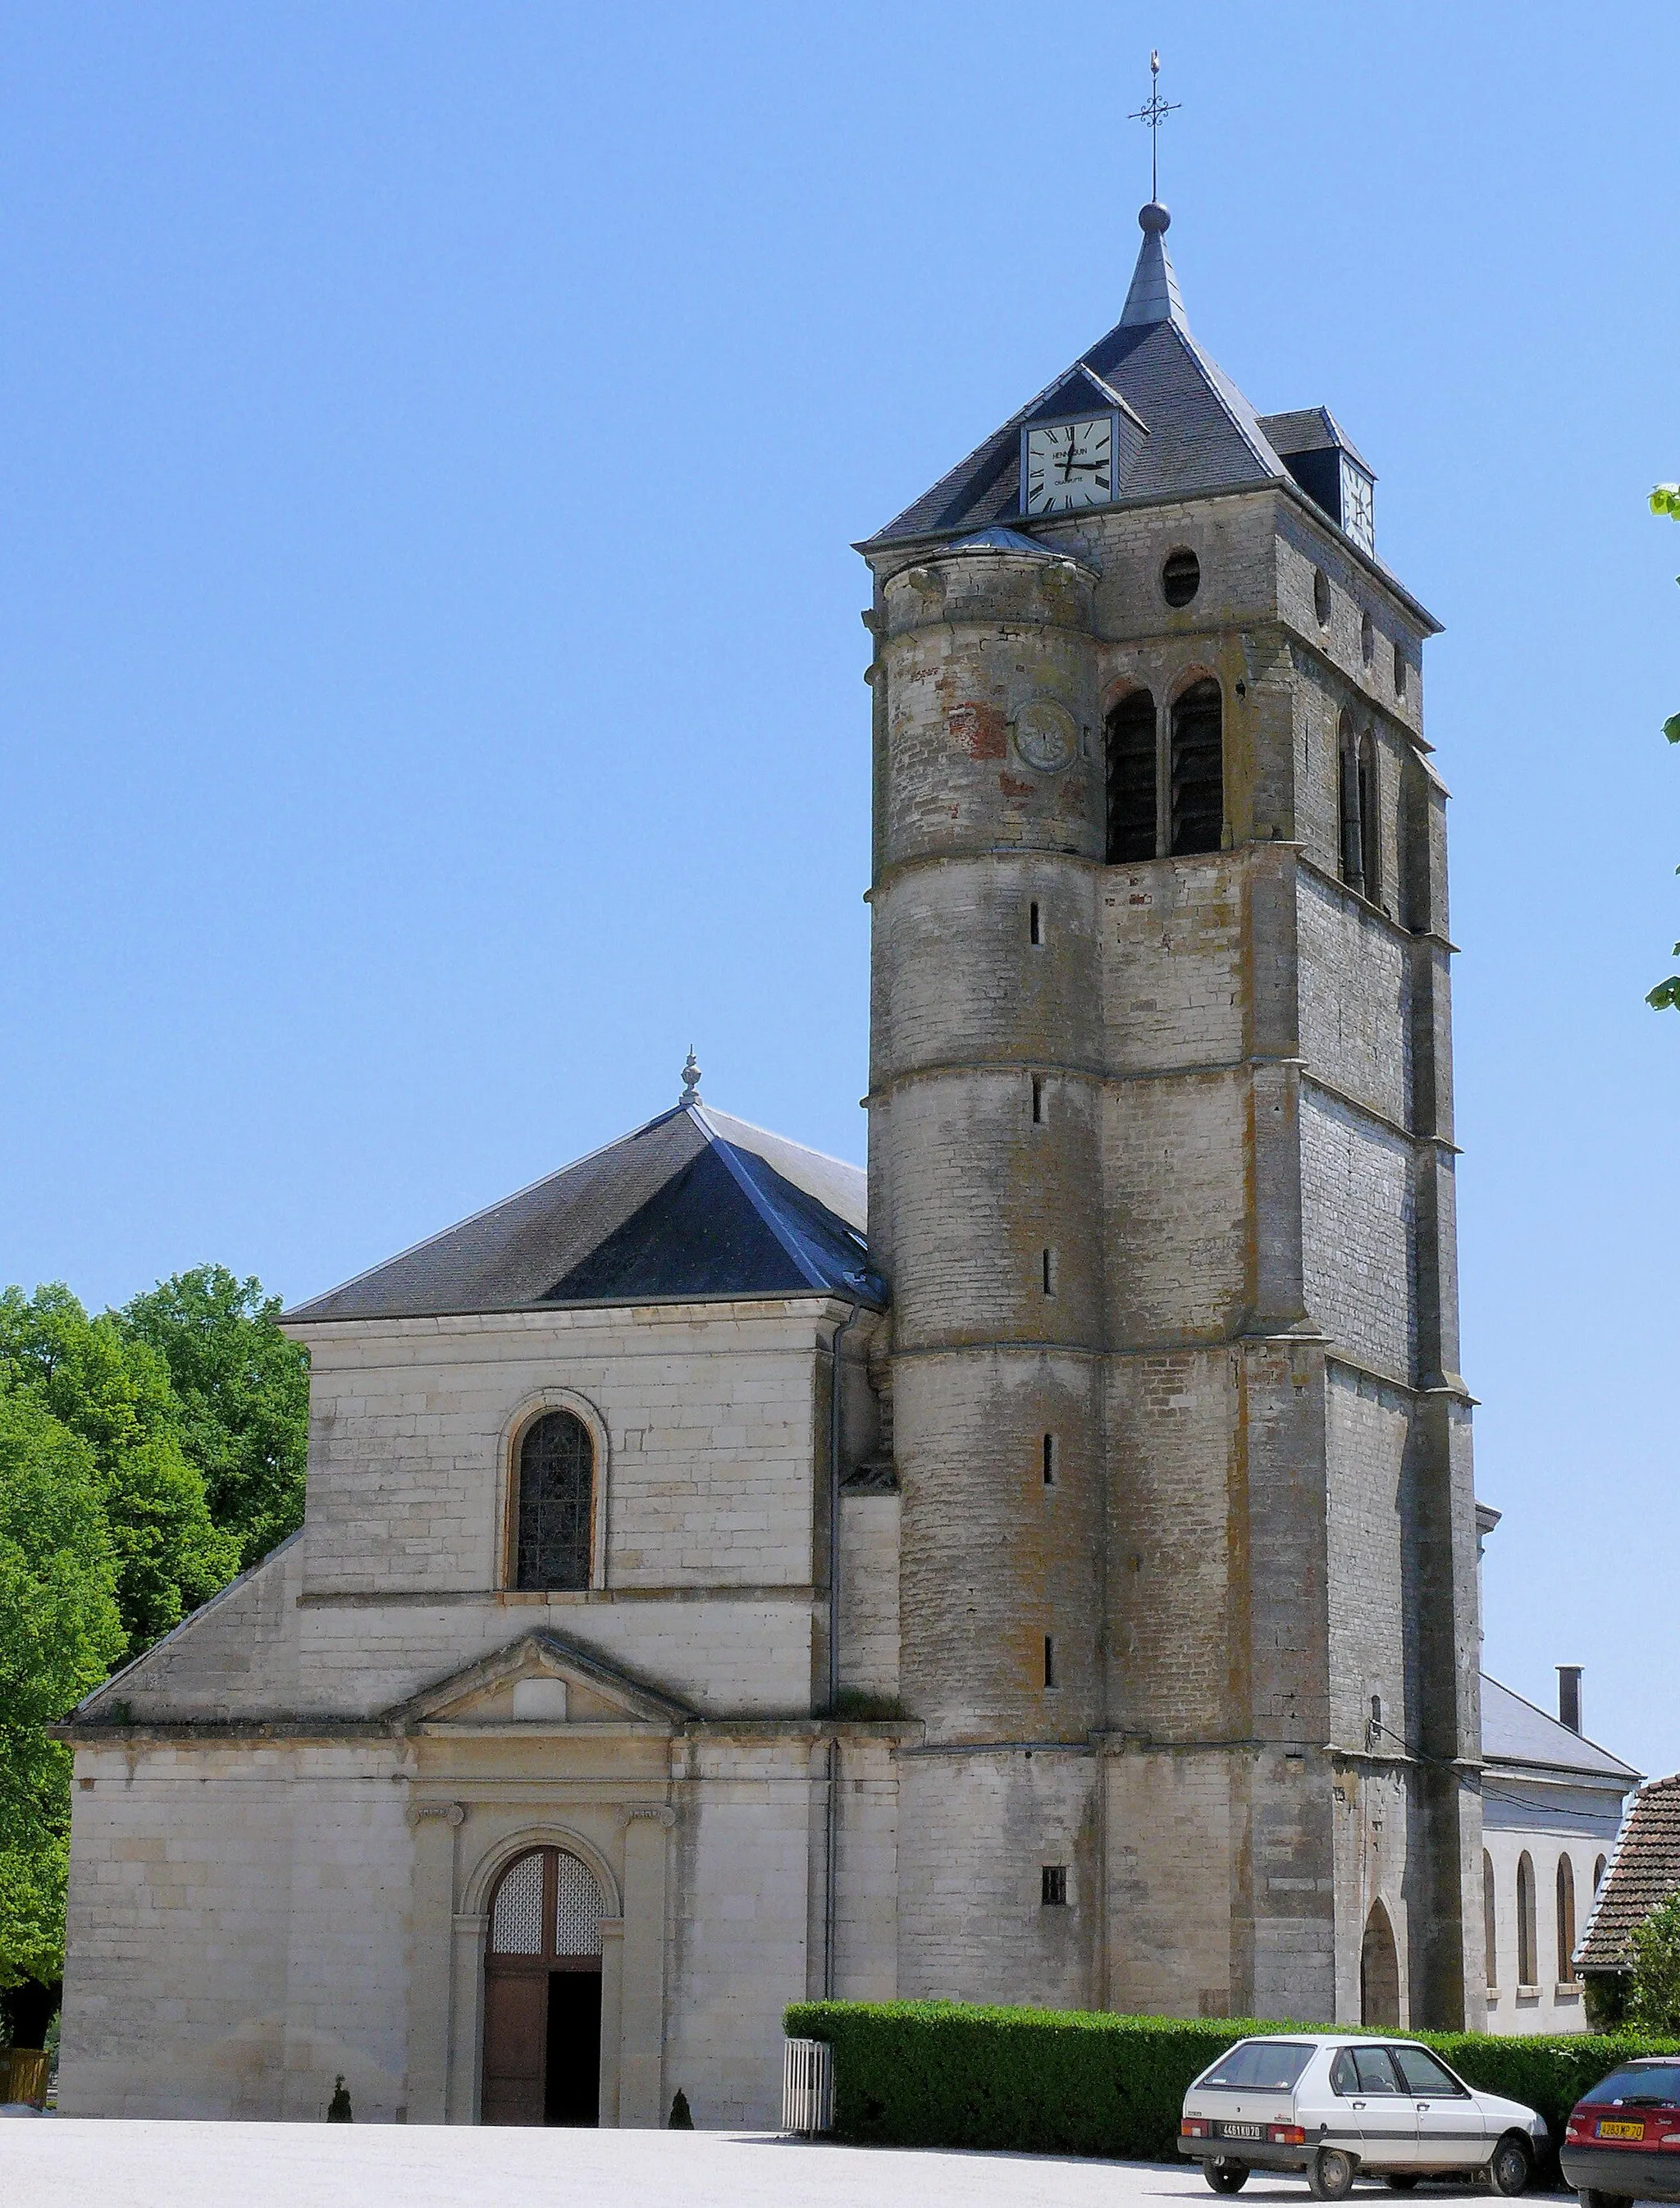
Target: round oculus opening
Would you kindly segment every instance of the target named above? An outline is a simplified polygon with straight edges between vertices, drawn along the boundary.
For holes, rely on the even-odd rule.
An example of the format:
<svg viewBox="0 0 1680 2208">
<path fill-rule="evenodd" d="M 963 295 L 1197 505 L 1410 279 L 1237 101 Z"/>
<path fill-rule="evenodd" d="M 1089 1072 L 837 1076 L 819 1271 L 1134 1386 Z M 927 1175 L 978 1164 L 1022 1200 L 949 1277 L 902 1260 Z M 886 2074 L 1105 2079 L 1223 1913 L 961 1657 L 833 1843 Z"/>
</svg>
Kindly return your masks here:
<svg viewBox="0 0 1680 2208">
<path fill-rule="evenodd" d="M 1180 549 L 1170 554 L 1164 563 L 1161 579 L 1162 593 L 1168 605 L 1176 608 L 1184 607 L 1192 602 L 1199 589 L 1201 576 L 1199 561 L 1195 552 L 1187 549 Z"/>
<path fill-rule="evenodd" d="M 1331 598 L 1329 580 L 1323 569 L 1315 569 L 1313 581 L 1313 599 L 1316 616 L 1320 627 L 1329 627 L 1331 614 Z"/>
</svg>

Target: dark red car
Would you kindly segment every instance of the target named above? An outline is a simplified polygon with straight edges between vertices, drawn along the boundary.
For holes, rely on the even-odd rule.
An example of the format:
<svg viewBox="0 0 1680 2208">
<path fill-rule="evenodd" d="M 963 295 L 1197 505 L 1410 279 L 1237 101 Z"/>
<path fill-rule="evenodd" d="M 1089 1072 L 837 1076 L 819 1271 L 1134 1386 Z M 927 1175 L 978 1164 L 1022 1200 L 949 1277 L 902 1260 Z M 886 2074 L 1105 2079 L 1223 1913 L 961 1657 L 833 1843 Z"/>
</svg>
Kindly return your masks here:
<svg viewBox="0 0 1680 2208">
<path fill-rule="evenodd" d="M 1641 2057 L 1620 2066 L 1583 2097 L 1571 2113 L 1559 2156 L 1564 2180 L 1577 2191 L 1582 2208 L 1617 2208 L 1623 2200 L 1680 2201 L 1680 2056 Z"/>
</svg>

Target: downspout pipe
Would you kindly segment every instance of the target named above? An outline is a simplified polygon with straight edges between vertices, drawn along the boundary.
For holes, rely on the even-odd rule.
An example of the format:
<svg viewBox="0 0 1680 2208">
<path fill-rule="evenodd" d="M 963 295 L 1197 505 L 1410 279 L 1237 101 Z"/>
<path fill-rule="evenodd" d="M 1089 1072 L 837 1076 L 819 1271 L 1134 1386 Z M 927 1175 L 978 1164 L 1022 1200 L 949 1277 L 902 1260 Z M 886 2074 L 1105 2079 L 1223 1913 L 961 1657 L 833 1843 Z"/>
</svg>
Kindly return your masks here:
<svg viewBox="0 0 1680 2208">
<path fill-rule="evenodd" d="M 830 1529 L 830 1606 L 828 1643 L 828 1702 L 830 1717 L 837 1717 L 839 1690 L 840 1503 L 843 1441 L 841 1344 L 843 1336 L 860 1319 L 861 1306 L 854 1304 L 845 1321 L 837 1324 L 831 1338 Z M 838 1785 L 840 1772 L 840 1749 L 837 1735 L 831 1737 L 826 1750 L 824 1951 L 824 1999 L 831 2000 L 835 1995 L 837 1902 Z"/>
</svg>

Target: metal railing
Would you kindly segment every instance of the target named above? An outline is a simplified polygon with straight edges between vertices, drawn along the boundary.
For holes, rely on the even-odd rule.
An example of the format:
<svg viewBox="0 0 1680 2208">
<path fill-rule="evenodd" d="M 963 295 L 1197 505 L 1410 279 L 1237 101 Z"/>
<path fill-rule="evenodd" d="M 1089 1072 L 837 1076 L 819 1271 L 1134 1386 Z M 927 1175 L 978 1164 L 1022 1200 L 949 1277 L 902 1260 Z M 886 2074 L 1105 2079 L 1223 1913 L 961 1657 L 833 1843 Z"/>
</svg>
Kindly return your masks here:
<svg viewBox="0 0 1680 2208">
<path fill-rule="evenodd" d="M 833 2050 L 828 2043 L 809 2039 L 789 2038 L 784 2041 L 782 2118 L 782 2131 L 797 2135 L 811 2135 L 831 2131 L 833 2120 Z"/>
</svg>

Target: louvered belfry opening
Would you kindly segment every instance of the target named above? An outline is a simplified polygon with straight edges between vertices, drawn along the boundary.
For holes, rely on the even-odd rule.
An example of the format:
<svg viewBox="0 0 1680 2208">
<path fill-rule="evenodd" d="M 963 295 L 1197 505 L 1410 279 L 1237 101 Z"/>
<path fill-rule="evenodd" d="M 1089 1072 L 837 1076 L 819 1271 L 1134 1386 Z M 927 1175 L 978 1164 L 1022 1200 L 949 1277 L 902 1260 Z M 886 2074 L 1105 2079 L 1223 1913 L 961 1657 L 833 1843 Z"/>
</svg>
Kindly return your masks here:
<svg viewBox="0 0 1680 2208">
<path fill-rule="evenodd" d="M 1154 697 L 1146 690 L 1136 690 L 1121 700 L 1109 715 L 1107 730 L 1107 861 L 1113 864 L 1154 859 L 1157 850 L 1157 756 L 1156 711 Z"/>
<path fill-rule="evenodd" d="M 520 1590 L 578 1590 L 589 1586 L 592 1528 L 594 1449 L 587 1427 L 571 1412 L 557 1411 L 543 1413 L 529 1427 L 521 1442 L 519 1456 L 515 1585 Z"/>
<path fill-rule="evenodd" d="M 495 1892 L 486 1953 L 482 2115 L 486 2124 L 592 2126 L 599 2121 L 602 1915 L 601 1887 L 586 1863 L 563 1848 L 547 1846 L 531 1850 L 507 1865 Z"/>
<path fill-rule="evenodd" d="M 1205 677 L 1190 685 L 1174 702 L 1172 715 L 1172 855 L 1190 855 L 1217 851 L 1221 848 L 1224 824 L 1221 694 L 1217 681 Z"/>
<path fill-rule="evenodd" d="M 1339 728 L 1338 754 L 1341 873 L 1343 880 L 1359 893 L 1365 893 L 1365 844 L 1362 782 L 1357 742 L 1349 717 L 1343 713 Z"/>
</svg>

